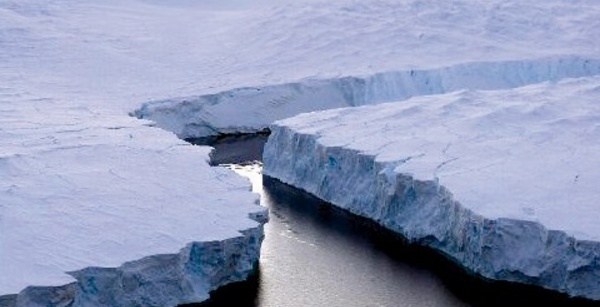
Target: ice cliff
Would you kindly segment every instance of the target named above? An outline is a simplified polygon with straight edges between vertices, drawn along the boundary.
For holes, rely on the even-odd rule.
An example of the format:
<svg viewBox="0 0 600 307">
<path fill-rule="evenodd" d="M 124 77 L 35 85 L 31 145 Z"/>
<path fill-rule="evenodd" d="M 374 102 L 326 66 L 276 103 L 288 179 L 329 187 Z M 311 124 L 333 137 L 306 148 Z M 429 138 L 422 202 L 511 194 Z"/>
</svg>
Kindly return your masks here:
<svg viewBox="0 0 600 307">
<path fill-rule="evenodd" d="M 311 79 L 285 84 L 238 88 L 214 94 L 170 99 L 145 103 L 141 108 L 132 113 L 136 117 L 152 120 L 160 127 L 176 133 L 181 138 L 201 137 L 223 133 L 254 132 L 265 129 L 274 121 L 305 112 L 402 100 L 416 96 L 447 93 L 461 89 L 475 89 L 484 90 L 513 88 L 545 81 L 557 81 L 565 78 L 580 77 L 600 74 L 600 60 L 577 56 L 564 56 L 529 60 L 486 62 L 469 62 L 463 64 L 433 69 L 414 69 L 377 73 L 372 75 L 355 77 L 351 76 L 319 80 Z"/>
<path fill-rule="evenodd" d="M 48 306 L 49 302 L 54 306 L 174 306 L 185 303 L 201 302 L 209 298 L 209 292 L 227 284 L 246 280 L 256 269 L 263 233 L 261 227 L 246 230 L 242 236 L 234 237 L 230 239 L 190 243 L 176 254 L 164 254 L 148 256 L 138 260 L 125 263 L 117 268 L 90 267 L 68 273 L 78 281 L 66 285 L 53 287 L 33 286 L 28 287 L 15 296 L 7 296 L 4 304 L 0 300 L 0 306 Z"/>
<path fill-rule="evenodd" d="M 155 0 L 79 1 L 0 0 L 0 304 L 116 304 L 167 305 L 207 296 L 204 292 L 226 281 L 242 279 L 256 251 L 251 239 L 261 223 L 247 217 L 263 210 L 255 205 L 246 182 L 223 170 L 207 167 L 207 149 L 188 146 L 170 133 L 150 127 L 150 123 L 130 118 L 126 115 L 150 100 L 136 114 L 184 137 L 231 132 L 255 131 L 267 127 L 272 121 L 307 111 L 393 100 L 463 89 L 496 89 L 598 74 L 600 11 L 595 0 L 573 1 L 502 0 L 480 1 L 386 0 L 366 1 L 344 0 L 169 1 Z M 198 264 L 195 251 L 204 249 L 223 254 L 223 270 Z M 206 276 L 197 287 L 187 287 L 189 280 Z M 251 243 L 246 250 L 237 244 L 242 241 Z M 163 296 L 164 290 L 173 291 L 174 298 Z M 579 176 L 576 182 L 586 182 L 586 176 Z"/>
<path fill-rule="evenodd" d="M 272 132 L 264 152 L 264 174 L 305 190 L 335 205 L 372 220 L 414 242 L 434 248 L 470 271 L 487 278 L 532 284 L 577 296 L 600 300 L 600 213 L 598 209 L 600 173 L 598 173 L 600 145 L 600 110 L 597 102 L 600 97 L 600 78 L 593 77 L 538 84 L 508 91 L 461 91 L 444 95 L 413 98 L 402 102 L 308 113 L 280 121 L 270 126 Z"/>
<path fill-rule="evenodd" d="M 169 306 L 206 300 L 210 291 L 229 283 L 243 280 L 253 272 L 258 260 L 267 214 L 266 209 L 258 205 L 258 196 L 251 193 L 249 183 L 232 172 L 208 165 L 210 148 L 190 145 L 176 138 L 170 133 L 129 117 L 79 113 L 80 109 L 64 102 L 58 107 L 63 117 L 48 116 L 35 111 L 36 99 L 28 100 L 22 98 L 21 104 L 1 103 L 5 127 L 11 127 L 10 132 L 3 130 L 0 144 L 0 230 L 0 306 Z M 7 98 L 0 95 L 0 102 Z M 21 120 L 26 113 L 28 120 Z"/>
</svg>

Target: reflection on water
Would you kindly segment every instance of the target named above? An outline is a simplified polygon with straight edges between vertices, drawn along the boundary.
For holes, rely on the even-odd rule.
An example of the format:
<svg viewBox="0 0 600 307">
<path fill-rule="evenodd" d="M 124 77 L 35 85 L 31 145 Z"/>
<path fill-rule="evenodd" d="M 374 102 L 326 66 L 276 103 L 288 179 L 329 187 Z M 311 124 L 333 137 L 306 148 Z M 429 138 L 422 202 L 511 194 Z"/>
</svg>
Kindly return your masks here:
<svg viewBox="0 0 600 307">
<path fill-rule="evenodd" d="M 307 194 L 265 176 L 264 189 L 258 164 L 245 166 L 234 166 L 235 171 L 252 179 L 254 188 L 261 194 L 262 204 L 269 207 L 271 220 L 265 227 L 266 236 L 261 253 L 258 289 L 255 306 L 465 306 L 443 284 L 434 274 L 418 264 L 418 259 L 403 251 L 405 244 L 396 238 L 387 237 L 360 221 Z M 403 257 L 405 261 L 398 261 L 398 257 Z"/>
<path fill-rule="evenodd" d="M 270 178 L 262 176 L 260 162 L 225 165 L 241 175 L 249 178 L 253 182 L 253 191 L 261 194 L 261 204 L 269 208 L 270 220 L 265 226 L 265 240 L 262 247 L 258 273 L 250 281 L 234 284 L 213 293 L 210 301 L 196 306 L 258 306 L 262 307 L 289 306 L 345 306 L 501 306 L 514 305 L 591 306 L 596 304 L 588 301 L 568 299 L 563 295 L 533 287 L 502 282 L 488 282 L 469 275 L 440 255 L 425 248 L 408 244 L 399 237 L 379 227 L 373 223 L 340 210 L 308 194 Z M 234 141 L 226 145 L 229 151 L 244 152 L 247 147 L 236 147 Z M 219 161 L 232 163 L 241 161 L 226 158 Z M 220 155 L 217 149 L 213 158 Z"/>
</svg>

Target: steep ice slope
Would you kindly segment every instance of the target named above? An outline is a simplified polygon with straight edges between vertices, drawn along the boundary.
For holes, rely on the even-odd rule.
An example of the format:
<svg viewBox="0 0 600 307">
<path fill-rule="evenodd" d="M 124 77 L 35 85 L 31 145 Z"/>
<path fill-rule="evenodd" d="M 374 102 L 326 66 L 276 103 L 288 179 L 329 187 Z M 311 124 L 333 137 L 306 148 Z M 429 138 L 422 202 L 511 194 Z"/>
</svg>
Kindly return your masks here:
<svg viewBox="0 0 600 307">
<path fill-rule="evenodd" d="M 182 138 L 200 137 L 222 133 L 253 132 L 265 129 L 274 121 L 292 116 L 304 112 L 401 100 L 416 96 L 446 93 L 460 89 L 495 89 L 512 88 L 545 81 L 555 81 L 566 78 L 600 75 L 600 60 L 575 56 L 565 56 L 533 60 L 467 63 L 453 66 L 427 70 L 415 69 L 404 71 L 380 73 L 362 77 L 347 77 L 319 80 L 306 80 L 293 83 L 234 89 L 214 94 L 162 100 L 147 103 L 133 113 L 136 117 L 152 120 L 160 127 L 173 132 Z"/>
<path fill-rule="evenodd" d="M 600 132 L 600 76 L 534 85 L 508 91 L 461 91 L 444 95 L 414 98 L 402 102 L 308 113 L 277 122 L 271 126 L 272 133 L 264 150 L 264 174 L 303 189 L 338 206 L 372 219 L 411 240 L 437 249 L 468 269 L 489 278 L 535 284 L 577 296 L 600 300 L 600 219 L 599 200 Z"/>
</svg>

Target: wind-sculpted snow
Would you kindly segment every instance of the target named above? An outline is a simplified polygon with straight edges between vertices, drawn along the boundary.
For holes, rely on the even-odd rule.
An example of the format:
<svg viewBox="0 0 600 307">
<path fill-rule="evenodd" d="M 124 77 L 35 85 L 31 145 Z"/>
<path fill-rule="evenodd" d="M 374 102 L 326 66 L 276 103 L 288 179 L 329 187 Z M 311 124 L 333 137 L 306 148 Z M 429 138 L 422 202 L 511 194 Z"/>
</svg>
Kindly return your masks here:
<svg viewBox="0 0 600 307">
<path fill-rule="evenodd" d="M 298 82 L 249 88 L 239 88 L 215 94 L 166 100 L 146 103 L 138 110 L 133 113 L 136 117 L 153 120 L 160 127 L 173 132 L 182 138 L 199 137 L 223 133 L 246 132 L 254 132 L 265 129 L 271 122 L 305 112 L 407 99 L 416 96 L 446 93 L 462 89 L 477 89 L 484 90 L 513 88 L 545 81 L 555 81 L 567 78 L 600 75 L 600 60 L 572 56 L 523 61 L 487 62 L 467 63 L 454 66 L 426 70 L 418 69 L 394 72 L 386 72 L 363 77 L 344 77 L 321 80 L 307 80 Z"/>
<path fill-rule="evenodd" d="M 600 180 L 600 142 L 600 76 L 534 85 L 508 91 L 461 91 L 444 95 L 413 98 L 403 102 L 308 113 L 274 123 L 264 153 L 264 174 L 305 190 L 335 205 L 375 221 L 415 242 L 437 249 L 467 269 L 488 278 L 533 284 L 577 296 L 600 300 L 600 192 L 597 185 Z"/>
</svg>

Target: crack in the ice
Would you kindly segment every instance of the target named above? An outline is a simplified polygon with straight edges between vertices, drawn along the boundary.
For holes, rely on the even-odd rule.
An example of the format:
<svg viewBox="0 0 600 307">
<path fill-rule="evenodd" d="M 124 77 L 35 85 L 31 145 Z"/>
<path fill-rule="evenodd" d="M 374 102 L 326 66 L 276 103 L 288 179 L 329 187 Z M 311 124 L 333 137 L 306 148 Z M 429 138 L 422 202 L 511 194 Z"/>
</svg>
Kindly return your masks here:
<svg viewBox="0 0 600 307">
<path fill-rule="evenodd" d="M 445 156 L 447 152 L 452 145 L 452 144 L 453 143 L 449 142 L 442 151 L 442 152 Z"/>
<path fill-rule="evenodd" d="M 124 177 L 117 174 L 114 169 L 109 169 L 109 173 L 118 178 L 124 180 L 128 179 Z"/>
<path fill-rule="evenodd" d="M 423 153 L 420 153 L 422 154 L 411 155 L 401 159 L 394 161 L 387 162 L 387 164 L 391 165 L 394 168 L 400 165 L 405 164 L 414 159 L 420 158 L 425 156 L 427 154 Z M 374 156 L 378 156 L 380 154 L 377 154 Z"/>
<path fill-rule="evenodd" d="M 434 171 L 434 178 L 438 179 L 439 178 L 438 175 L 442 168 L 448 164 L 453 162 L 459 159 L 459 157 L 453 157 L 455 158 L 451 158 L 444 161 L 438 165 L 437 166 Z"/>
</svg>

